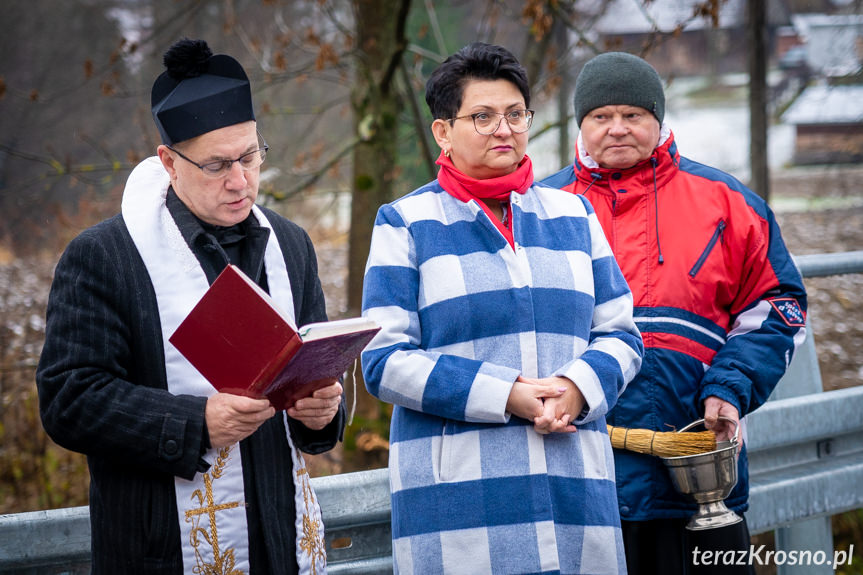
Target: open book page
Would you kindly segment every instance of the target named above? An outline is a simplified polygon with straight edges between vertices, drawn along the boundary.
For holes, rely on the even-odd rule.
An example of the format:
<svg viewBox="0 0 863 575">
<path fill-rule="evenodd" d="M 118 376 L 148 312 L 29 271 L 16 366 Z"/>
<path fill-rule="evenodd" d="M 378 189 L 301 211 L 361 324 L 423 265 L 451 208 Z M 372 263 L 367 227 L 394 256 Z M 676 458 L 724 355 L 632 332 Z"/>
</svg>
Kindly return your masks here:
<svg viewBox="0 0 863 575">
<path fill-rule="evenodd" d="M 305 339 L 293 357 L 264 391 L 274 405 L 283 408 L 291 405 L 298 399 L 308 395 L 316 389 L 333 381 L 347 371 L 368 343 L 381 328 L 373 321 L 359 321 L 364 318 L 353 318 L 349 320 L 340 321 L 341 325 L 329 330 L 327 323 L 315 324 L 315 328 L 306 333 L 312 339 Z M 301 332 L 307 331 L 302 327 Z"/>
<path fill-rule="evenodd" d="M 361 317 L 313 323 L 302 326 L 299 330 L 300 336 L 304 342 L 314 341 L 314 340 L 338 335 L 372 330 L 376 330 L 378 326 L 373 320 Z"/>
</svg>

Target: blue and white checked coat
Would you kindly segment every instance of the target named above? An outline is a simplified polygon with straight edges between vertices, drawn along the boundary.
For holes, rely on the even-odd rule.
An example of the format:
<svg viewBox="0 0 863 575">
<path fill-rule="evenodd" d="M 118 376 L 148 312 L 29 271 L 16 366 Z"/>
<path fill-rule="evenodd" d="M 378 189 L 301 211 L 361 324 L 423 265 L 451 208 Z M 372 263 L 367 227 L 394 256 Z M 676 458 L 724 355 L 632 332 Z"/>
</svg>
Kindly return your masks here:
<svg viewBox="0 0 863 575">
<path fill-rule="evenodd" d="M 425 575 L 440 573 L 574 573 L 626 573 L 615 490 L 613 458 L 604 417 L 640 366 L 643 345 L 632 318 L 632 297 L 591 207 L 582 197 L 534 184 L 524 195 L 511 194 L 511 214 L 516 248 L 511 247 L 474 200 L 466 203 L 451 197 L 436 181 L 379 209 L 371 242 L 363 299 L 363 311 L 383 328 L 361 356 L 368 391 L 393 405 L 390 456 L 394 564 L 397 573 Z M 588 402 L 573 434 L 537 435 L 531 423 L 504 411 L 511 387 L 520 373 L 528 377 L 566 376 L 577 384 Z"/>
</svg>

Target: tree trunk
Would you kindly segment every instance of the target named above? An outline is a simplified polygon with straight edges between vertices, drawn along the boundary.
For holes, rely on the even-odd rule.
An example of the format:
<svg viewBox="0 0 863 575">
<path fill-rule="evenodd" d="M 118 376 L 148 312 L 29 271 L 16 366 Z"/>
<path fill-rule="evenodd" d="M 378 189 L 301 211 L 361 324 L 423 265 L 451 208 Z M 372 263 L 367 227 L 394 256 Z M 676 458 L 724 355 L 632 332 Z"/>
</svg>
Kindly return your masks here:
<svg viewBox="0 0 863 575">
<path fill-rule="evenodd" d="M 353 152 L 353 171 L 351 217 L 349 236 L 348 286 L 347 302 L 349 315 L 357 315 L 361 312 L 363 278 L 374 221 L 378 207 L 394 199 L 393 186 L 398 151 L 397 131 L 398 97 L 395 91 L 395 80 L 405 46 L 405 24 L 411 0 L 399 0 L 394 7 L 393 0 L 357 0 L 356 5 L 356 26 L 357 60 L 355 87 L 352 93 L 352 107 L 354 115 L 354 132 L 359 141 Z M 367 393 L 362 380 L 357 380 L 356 416 L 360 427 L 353 439 L 358 439 L 362 433 L 381 433 L 376 423 L 382 419 L 380 402 Z M 381 466 L 381 452 L 358 449 L 353 462 L 358 469 Z M 346 446 L 362 443 L 357 441 L 346 441 Z"/>
<path fill-rule="evenodd" d="M 560 77 L 560 82 L 557 93 L 558 120 L 560 124 L 558 139 L 558 157 L 560 166 L 566 166 L 574 160 L 574 145 L 570 137 L 569 119 L 574 113 L 574 104 L 573 100 L 575 79 L 573 75 L 573 70 L 568 66 L 558 66 Z M 557 19 L 552 30 L 557 46 L 567 46 L 568 28 Z M 577 126 L 572 133 L 573 138 L 578 132 Z"/>
<path fill-rule="evenodd" d="M 354 151 L 349 258 L 348 307 L 351 314 L 360 313 L 363 275 L 376 211 L 380 205 L 393 199 L 393 184 L 397 153 L 397 125 L 398 99 L 394 89 L 395 77 L 406 43 L 403 30 L 411 0 L 400 0 L 395 8 L 391 0 L 357 0 L 356 5 L 357 55 L 356 81 L 352 96 L 355 134 L 360 140 Z"/>
<path fill-rule="evenodd" d="M 750 49 L 749 54 L 750 92 L 750 157 L 751 169 L 750 186 L 753 191 L 767 201 L 769 201 L 769 184 L 767 138 L 767 97 L 766 76 L 767 68 L 766 2 L 750 1 L 747 5 Z"/>
</svg>

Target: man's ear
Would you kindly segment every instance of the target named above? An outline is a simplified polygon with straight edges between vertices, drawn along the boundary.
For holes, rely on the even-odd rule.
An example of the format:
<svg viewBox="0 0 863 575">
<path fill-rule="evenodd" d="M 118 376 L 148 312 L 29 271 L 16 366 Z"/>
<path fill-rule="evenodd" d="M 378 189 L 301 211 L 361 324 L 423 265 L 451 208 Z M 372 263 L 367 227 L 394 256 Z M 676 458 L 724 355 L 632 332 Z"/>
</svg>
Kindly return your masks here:
<svg viewBox="0 0 863 575">
<path fill-rule="evenodd" d="M 441 119 L 435 119 L 431 126 L 433 135 L 438 145 L 445 154 L 448 155 L 452 147 L 450 137 L 451 124 L 445 120 Z"/>
<path fill-rule="evenodd" d="M 169 174 L 171 181 L 176 181 L 176 176 L 175 161 L 176 159 L 170 149 L 164 145 L 159 145 L 157 148 L 157 154 L 163 166 Z"/>
</svg>

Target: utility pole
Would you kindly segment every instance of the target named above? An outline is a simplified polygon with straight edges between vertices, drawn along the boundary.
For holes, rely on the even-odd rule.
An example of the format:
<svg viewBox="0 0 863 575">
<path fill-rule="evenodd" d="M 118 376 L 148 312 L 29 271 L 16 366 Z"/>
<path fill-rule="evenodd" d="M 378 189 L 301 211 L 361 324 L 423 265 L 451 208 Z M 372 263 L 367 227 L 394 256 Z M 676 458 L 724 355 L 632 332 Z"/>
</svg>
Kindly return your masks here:
<svg viewBox="0 0 863 575">
<path fill-rule="evenodd" d="M 748 20 L 749 59 L 748 63 L 750 79 L 749 99 L 750 103 L 750 161 L 751 167 L 750 188 L 765 200 L 769 202 L 769 179 L 767 137 L 768 120 L 767 105 L 767 84 L 766 80 L 768 55 L 767 50 L 766 0 L 748 0 L 747 4 Z"/>
</svg>

